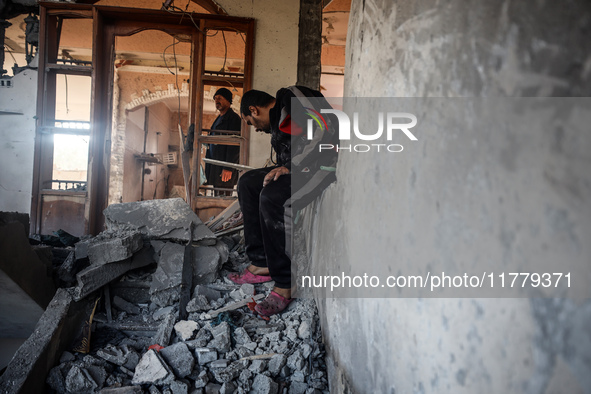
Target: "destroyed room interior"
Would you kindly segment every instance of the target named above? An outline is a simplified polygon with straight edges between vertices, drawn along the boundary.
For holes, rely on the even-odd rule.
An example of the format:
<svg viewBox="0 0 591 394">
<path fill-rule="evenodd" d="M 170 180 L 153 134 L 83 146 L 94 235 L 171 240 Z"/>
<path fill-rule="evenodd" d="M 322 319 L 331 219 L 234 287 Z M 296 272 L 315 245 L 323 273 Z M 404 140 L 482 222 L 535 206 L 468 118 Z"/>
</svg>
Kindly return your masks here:
<svg viewBox="0 0 591 394">
<path fill-rule="evenodd" d="M 0 271 L 0 393 L 194 394 L 199 393 L 312 394 L 333 393 L 591 393 L 591 56 L 591 3 L 585 0 L 493 0 L 0 0 Z M 270 190 L 288 175 L 292 181 L 289 200 L 281 200 L 281 226 L 265 218 Z M 283 285 L 268 251 L 279 247 L 266 231 L 286 234 L 279 246 L 291 263 L 291 284 Z M 253 216 L 246 197 L 249 175 L 263 168 L 287 169 L 260 185 Z M 253 219 L 264 236 L 260 243 L 268 268 L 254 261 Z M 301 204 L 297 170 L 320 191 Z M 286 129 L 284 117 L 295 122 L 297 104 L 308 111 L 307 134 L 295 123 Z M 332 152 L 333 163 L 308 161 L 324 149 Z M 269 93 L 273 102 L 252 102 L 252 90 Z M 399 278 L 417 279 L 426 283 L 413 290 Z M 393 124 L 392 116 L 414 118 L 412 125 Z M 378 144 L 372 144 L 376 126 L 372 111 L 379 113 Z M 281 144 L 289 144 L 289 165 L 280 156 Z M 262 113 L 269 120 L 265 130 L 258 122 Z M 316 181 L 315 165 L 328 181 Z M 329 108 L 316 108 L 319 95 Z M 511 119 L 527 119 L 527 126 L 512 123 Z"/>
</svg>

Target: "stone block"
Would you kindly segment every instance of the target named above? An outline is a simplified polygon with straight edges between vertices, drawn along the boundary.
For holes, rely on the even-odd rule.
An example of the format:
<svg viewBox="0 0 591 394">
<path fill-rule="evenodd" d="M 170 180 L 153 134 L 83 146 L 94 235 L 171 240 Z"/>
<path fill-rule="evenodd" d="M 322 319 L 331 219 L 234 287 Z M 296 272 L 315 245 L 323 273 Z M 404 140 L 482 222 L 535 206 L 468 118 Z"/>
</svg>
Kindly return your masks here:
<svg viewBox="0 0 591 394">
<path fill-rule="evenodd" d="M 104 210 L 106 229 L 113 230 L 135 228 L 150 239 L 159 239 L 185 241 L 189 241 L 189 226 L 191 222 L 194 224 L 193 241 L 199 241 L 205 239 L 215 239 L 215 235 L 205 226 L 187 203 L 182 198 L 173 198 L 116 204 L 112 204 Z"/>
<path fill-rule="evenodd" d="M 174 372 L 177 378 L 183 378 L 191 374 L 192 371 L 195 364 L 195 360 L 189 349 L 184 343 L 180 342 L 165 348 L 160 351 L 161 355 Z"/>
</svg>

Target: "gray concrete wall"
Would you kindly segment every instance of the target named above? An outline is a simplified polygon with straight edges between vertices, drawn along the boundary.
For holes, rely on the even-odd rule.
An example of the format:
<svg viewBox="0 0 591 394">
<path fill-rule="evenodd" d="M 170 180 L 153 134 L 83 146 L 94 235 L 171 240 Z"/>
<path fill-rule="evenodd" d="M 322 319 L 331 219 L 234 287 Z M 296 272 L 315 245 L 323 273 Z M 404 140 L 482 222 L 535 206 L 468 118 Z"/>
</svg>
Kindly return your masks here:
<svg viewBox="0 0 591 394">
<path fill-rule="evenodd" d="M 312 271 L 349 272 L 362 264 L 367 271 L 377 264 L 388 264 L 394 272 L 410 272 L 419 264 L 444 260 L 451 271 L 469 266 L 475 259 L 488 260 L 500 271 L 514 271 L 519 262 L 534 265 L 538 258 L 553 261 L 558 271 L 562 262 L 575 261 L 591 267 L 591 205 L 591 138 L 587 129 L 542 134 L 533 128 L 521 136 L 502 129 L 492 137 L 475 130 L 467 134 L 460 130 L 443 129 L 422 138 L 398 156 L 340 153 L 336 182 L 325 192 L 313 226 Z M 330 358 L 331 392 L 432 393 L 591 393 L 591 302 L 587 299 L 520 298 L 516 299 L 448 298 L 330 299 L 330 291 L 315 290 Z M 414 97 L 589 96 L 591 84 L 591 5 L 584 1 L 420 1 L 353 0 L 349 25 L 344 96 L 385 97 Z M 444 121 L 454 121 L 454 113 L 449 113 Z M 576 278 L 589 284 L 589 275 Z"/>
</svg>

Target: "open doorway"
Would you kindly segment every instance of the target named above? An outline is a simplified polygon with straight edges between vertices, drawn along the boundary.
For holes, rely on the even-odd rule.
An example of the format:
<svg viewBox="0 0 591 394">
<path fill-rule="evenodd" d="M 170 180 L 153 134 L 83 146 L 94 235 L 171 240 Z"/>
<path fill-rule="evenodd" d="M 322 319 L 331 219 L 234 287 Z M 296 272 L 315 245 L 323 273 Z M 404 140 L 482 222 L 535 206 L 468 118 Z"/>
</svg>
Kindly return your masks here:
<svg viewBox="0 0 591 394">
<path fill-rule="evenodd" d="M 229 145 L 239 147 L 239 163 L 244 164 L 248 161 L 248 128 L 243 124 L 230 134 L 209 131 L 217 116 L 213 100 L 214 92 L 222 86 L 230 90 L 234 98 L 233 107 L 237 109 L 243 90 L 251 87 L 254 23 L 252 19 L 193 13 L 180 10 L 155 10 L 84 4 L 44 3 L 41 7 L 41 42 L 39 59 L 40 83 L 38 110 L 39 120 L 36 143 L 32 215 L 32 232 L 42 234 L 62 229 L 77 235 L 103 231 L 103 209 L 112 203 L 179 197 L 183 197 L 204 220 L 222 210 L 225 205 L 208 206 L 204 172 L 206 149 L 212 145 Z M 87 169 L 83 165 L 67 166 L 60 164 L 65 156 L 87 163 Z M 78 98 L 84 95 L 85 114 L 73 116 Z M 59 114 L 61 95 L 65 97 L 66 117 Z M 58 149 L 55 143 L 72 147 L 69 155 Z M 76 223 L 77 227 L 68 231 L 67 222 Z"/>
</svg>

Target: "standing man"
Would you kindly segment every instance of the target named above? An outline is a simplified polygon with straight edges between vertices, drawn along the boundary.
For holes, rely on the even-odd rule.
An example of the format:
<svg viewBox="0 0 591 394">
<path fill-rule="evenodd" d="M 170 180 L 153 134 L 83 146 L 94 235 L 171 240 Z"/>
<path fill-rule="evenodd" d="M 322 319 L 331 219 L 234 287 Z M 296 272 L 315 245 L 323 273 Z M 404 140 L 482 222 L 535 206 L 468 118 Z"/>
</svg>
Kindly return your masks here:
<svg viewBox="0 0 591 394">
<path fill-rule="evenodd" d="M 232 101 L 232 93 L 227 88 L 220 88 L 215 92 L 214 99 L 216 108 L 219 112 L 219 116 L 215 120 L 211 127 L 212 130 L 240 131 L 241 127 L 241 117 L 233 111 L 231 107 Z M 206 163 L 205 171 L 207 182 L 205 183 L 215 187 L 232 189 L 237 182 L 238 176 L 238 171 Z M 240 149 L 239 146 L 209 144 L 209 148 L 206 154 L 206 158 L 235 163 L 239 162 Z M 233 193 L 229 191 L 221 191 L 215 193 L 215 195 L 228 196 Z M 210 135 L 216 135 L 221 133 L 210 132 Z"/>
<path fill-rule="evenodd" d="M 317 134 L 323 138 L 307 139 L 304 131 L 307 123 L 302 115 L 309 106 L 331 108 L 320 92 L 297 85 L 277 91 L 276 98 L 265 92 L 254 90 L 246 92 L 241 102 L 241 117 L 258 132 L 271 133 L 271 144 L 276 153 L 277 161 L 276 166 L 252 170 L 242 175 L 238 184 L 238 196 L 243 215 L 246 252 L 251 263 L 243 272 L 230 274 L 229 279 L 238 284 L 249 283 L 259 283 L 275 280 L 275 285 L 269 296 L 254 308 L 260 315 L 269 316 L 283 311 L 291 301 L 291 248 L 292 212 L 302 208 L 317 197 L 326 187 L 336 179 L 334 172 L 320 169 L 333 168 L 336 164 L 336 153 L 317 155 L 319 143 L 333 142 L 337 133 Z M 298 98 L 298 102 L 292 103 L 294 97 Z"/>
</svg>

